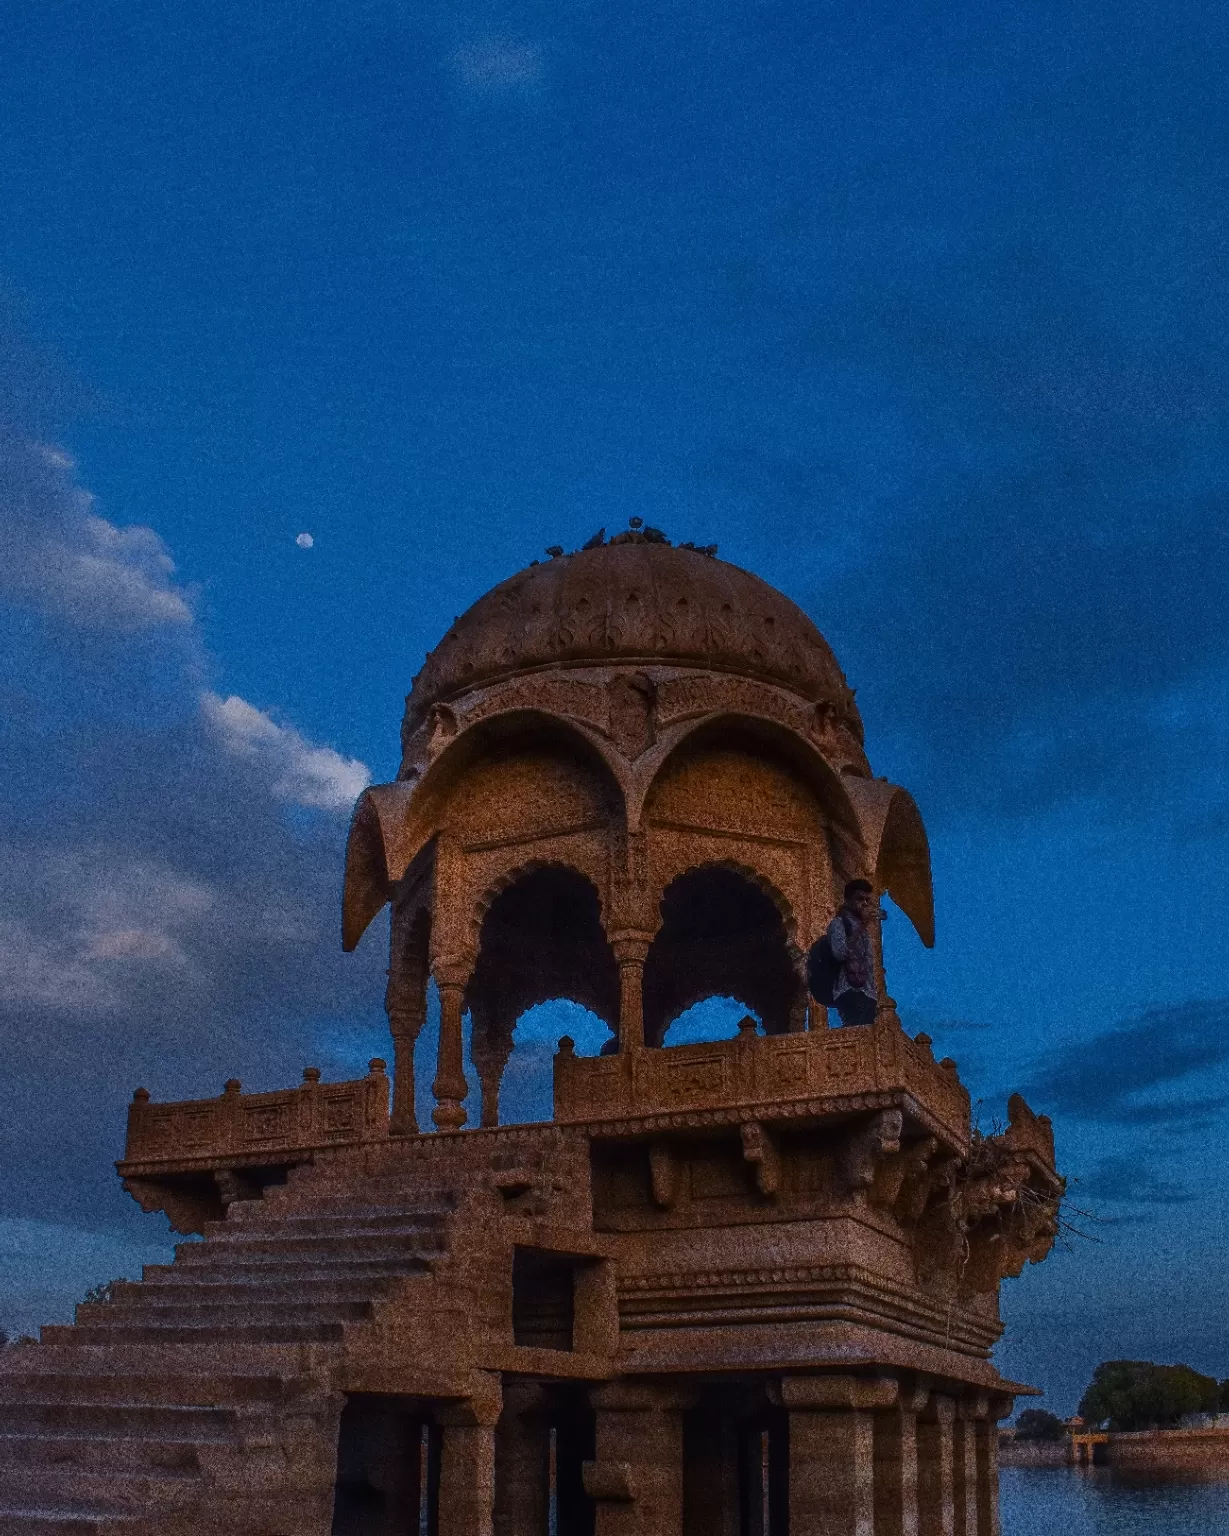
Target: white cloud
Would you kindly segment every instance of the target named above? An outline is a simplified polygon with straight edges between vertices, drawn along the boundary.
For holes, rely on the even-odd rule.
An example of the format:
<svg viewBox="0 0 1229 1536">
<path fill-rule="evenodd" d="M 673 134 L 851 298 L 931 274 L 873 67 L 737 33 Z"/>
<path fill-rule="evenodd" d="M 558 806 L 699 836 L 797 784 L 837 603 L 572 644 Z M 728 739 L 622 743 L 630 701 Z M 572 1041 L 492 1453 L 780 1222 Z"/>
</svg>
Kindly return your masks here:
<svg viewBox="0 0 1229 1536">
<path fill-rule="evenodd" d="M 11 1174 L 0 1193 L 0 1302 L 15 1300 L 3 1249 L 5 1217 L 39 1217 L 54 1204 L 58 1219 L 86 1227 L 132 1216 L 111 1164 L 123 1144 L 124 1108 L 138 1082 L 164 1100 L 214 1093 L 231 1076 L 268 1088 L 297 1081 L 319 1018 L 344 1018 L 374 1034 L 365 1055 L 386 1054 L 379 950 L 343 957 L 337 939 L 337 902 L 345 824 L 340 815 L 286 816 L 284 801 L 342 811 L 368 782 L 367 769 L 238 698 L 199 692 L 214 666 L 167 549 L 152 527 L 124 527 L 101 516 L 63 451 L 32 444 L 6 416 L 0 400 L 0 1018 L 5 1070 L 0 1076 L 0 1160 Z M 67 1300 L 50 1283 L 22 1303 L 31 1319 L 56 1314 Z M 69 1227 L 43 1253 L 43 1267 L 65 1263 L 77 1241 Z M 85 1265 L 90 1283 L 122 1271 L 103 1258 Z"/>
<path fill-rule="evenodd" d="M 200 929 L 215 903 L 210 888 L 165 866 L 134 860 L 118 866 L 113 846 L 67 854 L 51 846 L 38 848 L 9 846 L 0 849 L 7 870 L 16 872 L 33 906 L 50 894 L 58 921 L 33 923 L 18 914 L 0 918 L 0 1005 L 32 1005 L 75 1014 L 109 1012 L 123 1005 L 131 972 L 118 975 L 115 963 L 150 964 L 182 970 L 190 964 L 181 940 Z"/>
<path fill-rule="evenodd" d="M 294 727 L 278 725 L 270 716 L 236 695 L 224 699 L 208 690 L 201 695 L 201 710 L 223 749 L 235 757 L 258 761 L 267 766 L 271 777 L 270 789 L 275 796 L 307 807 L 335 811 L 348 811 L 364 788 L 372 781 L 368 768 L 359 760 L 345 757 L 329 747 L 312 746 Z"/>
<path fill-rule="evenodd" d="M 147 526 L 120 527 L 95 514 L 93 497 L 74 482 L 74 461 L 60 449 L 26 443 L 13 448 L 13 458 L 0 481 L 0 594 L 61 618 L 81 628 L 135 633 L 168 625 L 183 626 L 192 623 L 192 614 L 182 590 L 173 581 L 175 566 L 159 536 Z"/>
<path fill-rule="evenodd" d="M 18 918 L 0 918 L 0 1006 L 41 1007 L 76 1013 L 109 1008 L 116 999 L 106 978 L 97 974 L 77 956 L 72 955 L 61 940 Z"/>
<path fill-rule="evenodd" d="M 314 538 L 309 532 L 302 532 L 297 535 L 295 542 L 300 549 L 311 549 L 314 545 Z"/>
</svg>

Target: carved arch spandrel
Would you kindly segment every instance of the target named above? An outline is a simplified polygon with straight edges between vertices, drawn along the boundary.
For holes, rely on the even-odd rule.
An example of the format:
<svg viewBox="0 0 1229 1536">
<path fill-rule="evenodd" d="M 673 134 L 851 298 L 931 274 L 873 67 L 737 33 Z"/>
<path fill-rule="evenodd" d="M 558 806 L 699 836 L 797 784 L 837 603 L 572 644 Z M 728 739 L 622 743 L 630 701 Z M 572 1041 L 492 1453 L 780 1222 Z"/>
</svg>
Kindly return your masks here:
<svg viewBox="0 0 1229 1536">
<path fill-rule="evenodd" d="M 707 870 L 723 870 L 738 875 L 770 900 L 781 918 L 787 942 L 795 948 L 798 925 L 795 905 L 788 894 L 784 883 L 779 882 L 755 863 L 740 858 L 735 854 L 720 854 L 708 858 L 698 851 L 696 857 L 679 859 L 677 868 L 662 882 L 655 878 L 653 887 L 655 904 L 658 909 L 669 887 L 684 876 L 701 873 Z"/>
<path fill-rule="evenodd" d="M 785 912 L 789 939 L 797 950 L 806 950 L 830 919 L 851 865 L 840 866 L 832 855 L 832 815 L 813 781 L 791 760 L 762 752 L 737 729 L 688 735 L 660 767 L 646 795 L 643 818 L 649 890 L 654 906 L 672 881 L 692 867 L 708 863 L 739 869 L 761 882 Z M 852 872 L 861 872 L 865 855 L 859 843 Z"/>
<path fill-rule="evenodd" d="M 433 954 L 448 957 L 467 974 L 476 961 L 483 919 L 500 893 L 534 870 L 555 867 L 571 870 L 589 881 L 597 893 L 604 929 L 610 908 L 610 833 L 598 829 L 556 838 L 542 838 L 469 854 L 451 838 L 442 839 L 438 865 L 433 943 Z"/>
<path fill-rule="evenodd" d="M 412 794 L 403 837 L 422 839 L 425 827 L 438 818 L 439 808 L 472 771 L 511 744 L 568 755 L 605 781 L 621 809 L 625 801 L 624 764 L 596 730 L 582 722 L 545 709 L 529 709 L 522 704 L 472 719 L 458 711 L 455 732 L 412 782 Z"/>
<path fill-rule="evenodd" d="M 476 893 L 469 906 L 469 930 L 477 944 L 485 918 L 497 899 L 526 875 L 547 869 L 561 869 L 580 876 L 589 882 L 597 896 L 600 923 L 605 934 L 608 927 L 609 899 L 608 856 L 604 837 L 600 843 L 595 839 L 587 841 L 588 846 L 572 846 L 566 853 L 523 856 L 500 867 L 498 874 L 478 878 L 470 888 Z"/>
<path fill-rule="evenodd" d="M 656 744 L 629 769 L 625 794 L 627 825 L 632 833 L 640 831 L 654 788 L 669 770 L 670 760 L 683 750 L 749 739 L 757 744 L 757 755 L 767 746 L 774 757 L 790 767 L 810 788 L 822 810 L 834 863 L 841 872 L 862 873 L 866 858 L 860 819 L 846 787 L 851 781 L 839 774 L 807 738 L 783 722 L 731 711 L 722 711 L 683 721 L 662 731 Z"/>
<path fill-rule="evenodd" d="M 482 720 L 453 736 L 420 779 L 370 787 L 360 798 L 352 821 L 347 847 L 343 913 L 343 949 L 354 950 L 364 931 L 421 851 L 444 832 L 463 843 L 484 840 L 482 827 L 451 826 L 449 812 L 457 794 L 476 776 L 488 775 L 499 760 L 526 753 L 573 766 L 578 782 L 587 778 L 602 804 L 573 819 L 573 825 L 512 828 L 507 842 L 525 841 L 534 836 L 558 836 L 600 822 L 622 832 L 624 792 L 619 770 L 594 733 L 572 722 L 540 712 L 518 710 Z M 492 821 L 486 841 L 499 841 L 500 827 Z M 527 804 L 536 797 L 527 793 L 520 798 Z"/>
</svg>

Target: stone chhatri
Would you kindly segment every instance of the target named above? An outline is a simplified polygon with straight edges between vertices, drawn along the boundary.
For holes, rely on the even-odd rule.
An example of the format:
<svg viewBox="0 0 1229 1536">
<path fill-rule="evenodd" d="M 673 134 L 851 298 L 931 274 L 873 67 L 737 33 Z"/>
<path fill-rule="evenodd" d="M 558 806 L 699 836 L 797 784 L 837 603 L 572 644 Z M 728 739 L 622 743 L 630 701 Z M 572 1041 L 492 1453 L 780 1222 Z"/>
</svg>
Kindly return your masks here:
<svg viewBox="0 0 1229 1536">
<path fill-rule="evenodd" d="M 530 568 L 477 601 L 430 656 L 408 699 L 398 779 L 366 791 L 356 808 L 347 855 L 342 938 L 351 949 L 385 903 L 392 907 L 387 1006 L 392 1042 L 392 1104 L 384 1059 L 356 1082 L 326 1083 L 313 1067 L 294 1088 L 168 1104 L 136 1091 L 120 1173 L 134 1198 L 204 1239 L 77 1311 L 77 1321 L 0 1355 L 0 1536 L 392 1536 L 990 1536 L 997 1531 L 996 1426 L 1019 1389 L 992 1366 L 1001 1280 L 1049 1253 L 1062 1192 L 1049 1122 L 1014 1096 L 1003 1133 L 979 1135 L 955 1064 L 901 1027 L 873 937 L 881 1006 L 873 1025 L 842 1030 L 805 994 L 801 962 L 855 875 L 894 898 L 929 944 L 934 938 L 927 834 L 908 792 L 872 775 L 850 689 L 811 620 L 756 577 L 641 526 Z M 609 1027 L 608 1048 L 592 1056 L 559 1039 L 551 1122 L 500 1124 L 500 1087 L 519 1017 L 552 998 L 582 1003 Z M 730 996 L 748 1012 L 735 1038 L 670 1046 L 668 1028 L 692 1003 Z M 440 1015 L 432 1135 L 418 1127 L 412 1061 L 434 987 Z M 478 1087 L 481 1124 L 469 1127 L 466 1100 Z"/>
</svg>

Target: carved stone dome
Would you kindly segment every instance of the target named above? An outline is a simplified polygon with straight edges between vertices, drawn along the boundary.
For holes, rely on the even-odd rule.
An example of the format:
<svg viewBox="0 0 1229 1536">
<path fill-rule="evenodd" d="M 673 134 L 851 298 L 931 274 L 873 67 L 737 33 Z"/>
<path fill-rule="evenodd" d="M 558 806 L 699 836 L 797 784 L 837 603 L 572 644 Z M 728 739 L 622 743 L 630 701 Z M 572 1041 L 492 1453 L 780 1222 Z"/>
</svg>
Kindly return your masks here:
<svg viewBox="0 0 1229 1536">
<path fill-rule="evenodd" d="M 682 665 L 758 678 L 785 686 L 808 701 L 830 700 L 852 713 L 852 699 L 837 660 L 815 625 L 797 605 L 757 576 L 702 551 L 626 533 L 612 542 L 531 566 L 494 587 L 458 618 L 427 658 L 412 687 L 407 713 L 419 718 L 430 705 L 505 676 L 548 667 L 637 662 Z"/>
</svg>

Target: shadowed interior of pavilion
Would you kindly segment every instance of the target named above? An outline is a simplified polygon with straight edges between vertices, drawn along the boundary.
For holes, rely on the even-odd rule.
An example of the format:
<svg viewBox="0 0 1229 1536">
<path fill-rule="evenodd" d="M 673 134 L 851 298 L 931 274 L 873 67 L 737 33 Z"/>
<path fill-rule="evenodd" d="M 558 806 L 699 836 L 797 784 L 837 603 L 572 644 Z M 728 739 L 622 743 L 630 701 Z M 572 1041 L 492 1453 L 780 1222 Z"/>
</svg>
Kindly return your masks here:
<svg viewBox="0 0 1229 1536">
<path fill-rule="evenodd" d="M 603 928 L 598 893 L 584 875 L 560 864 L 526 871 L 494 897 L 482 922 L 477 963 L 464 997 L 471 1023 L 471 1056 L 481 1090 L 481 1125 L 500 1124 L 500 1088 L 514 1047 L 517 1022 L 528 1012 L 546 1003 L 566 1001 L 588 1010 L 610 1030 L 607 1050 L 616 1048 L 620 1001 L 619 969 Z M 692 869 L 672 881 L 661 901 L 661 926 L 650 947 L 643 970 L 643 1046 L 663 1048 L 671 1025 L 699 1003 L 716 998 L 732 1001 L 761 1021 L 765 1033 L 778 1034 L 806 1028 L 806 996 L 798 959 L 787 938 L 785 920 L 775 900 L 741 871 L 715 864 Z"/>
</svg>

